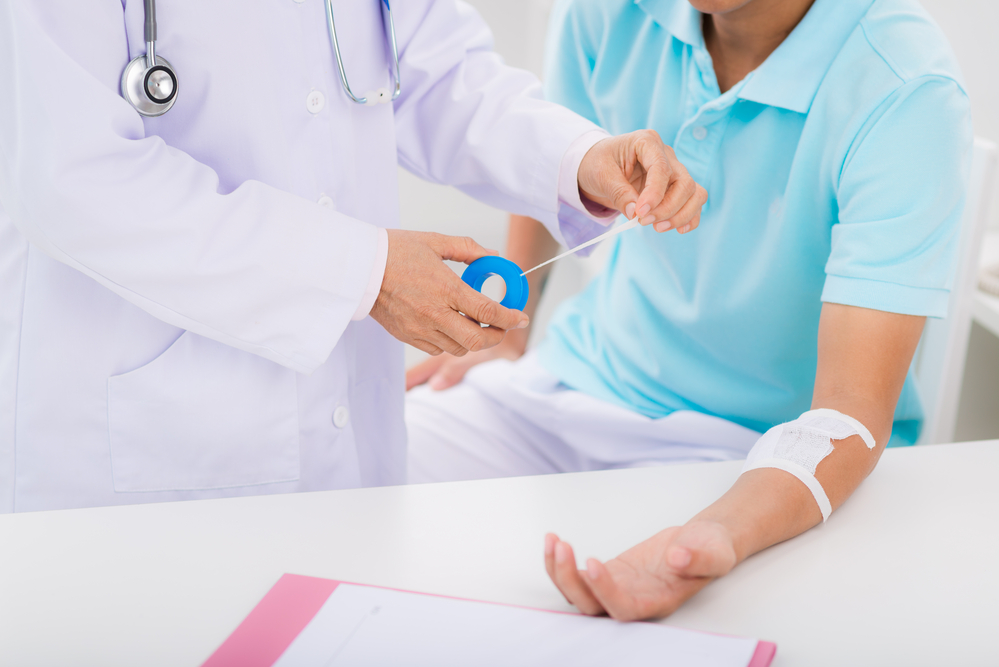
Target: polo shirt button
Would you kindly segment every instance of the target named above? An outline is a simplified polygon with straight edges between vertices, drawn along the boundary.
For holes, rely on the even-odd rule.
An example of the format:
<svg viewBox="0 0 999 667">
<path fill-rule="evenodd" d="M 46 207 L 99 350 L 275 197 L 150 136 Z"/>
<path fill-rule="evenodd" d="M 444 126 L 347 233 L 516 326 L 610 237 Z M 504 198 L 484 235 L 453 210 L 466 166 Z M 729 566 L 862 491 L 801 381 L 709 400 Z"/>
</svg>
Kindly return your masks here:
<svg viewBox="0 0 999 667">
<path fill-rule="evenodd" d="M 706 128 L 701 126 L 696 126 L 692 131 L 692 135 L 696 140 L 700 141 L 705 139 L 708 133 Z"/>
<path fill-rule="evenodd" d="M 341 405 L 336 408 L 333 414 L 333 425 L 340 429 L 344 428 L 348 423 L 350 416 L 349 408 Z"/>
<path fill-rule="evenodd" d="M 319 205 L 330 209 L 334 209 L 334 201 L 328 196 L 324 194 L 318 200 Z"/>
<path fill-rule="evenodd" d="M 308 111 L 313 114 L 318 114 L 325 107 L 325 99 L 323 94 L 318 91 L 314 90 L 307 96 L 306 104 Z"/>
</svg>

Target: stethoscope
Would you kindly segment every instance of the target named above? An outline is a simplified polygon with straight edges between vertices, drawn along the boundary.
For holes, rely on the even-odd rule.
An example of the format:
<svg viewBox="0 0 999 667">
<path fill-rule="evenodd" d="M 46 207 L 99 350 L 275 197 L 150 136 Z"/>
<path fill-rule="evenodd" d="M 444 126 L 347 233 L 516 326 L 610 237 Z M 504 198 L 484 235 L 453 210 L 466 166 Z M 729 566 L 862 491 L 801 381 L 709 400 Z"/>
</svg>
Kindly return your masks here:
<svg viewBox="0 0 999 667">
<path fill-rule="evenodd" d="M 144 40 L 146 44 L 146 53 L 135 58 L 126 66 L 121 79 L 121 94 L 141 115 L 152 117 L 163 115 L 171 108 L 176 100 L 179 88 L 177 76 L 170 63 L 155 52 L 156 34 L 155 0 L 144 0 Z M 384 24 L 393 59 L 393 75 L 394 88 L 392 92 L 384 88 L 367 92 L 364 97 L 357 97 L 351 90 L 344 67 L 338 42 L 332 7 L 332 0 L 325 0 L 327 23 L 343 89 L 353 102 L 366 105 L 391 102 L 398 98 L 401 91 L 399 59 L 395 28 L 388 0 L 381 0 Z"/>
</svg>

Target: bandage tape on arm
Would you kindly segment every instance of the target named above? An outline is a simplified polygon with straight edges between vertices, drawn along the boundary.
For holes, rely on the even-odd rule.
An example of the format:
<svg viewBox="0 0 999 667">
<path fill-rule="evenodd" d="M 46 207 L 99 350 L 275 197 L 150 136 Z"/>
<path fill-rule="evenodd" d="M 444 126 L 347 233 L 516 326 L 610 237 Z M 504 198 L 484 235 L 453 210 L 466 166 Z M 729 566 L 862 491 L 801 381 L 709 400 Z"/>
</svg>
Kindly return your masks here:
<svg viewBox="0 0 999 667">
<path fill-rule="evenodd" d="M 825 523 L 831 513 L 831 504 L 824 489 L 815 477 L 815 471 L 818 464 L 835 450 L 831 442 L 859 434 L 870 451 L 875 447 L 875 441 L 866 427 L 855 419 L 832 409 L 816 409 L 803 414 L 796 420 L 775 426 L 766 432 L 755 444 L 749 453 L 742 472 L 762 468 L 777 468 L 793 475 L 805 484 L 815 498 Z"/>
</svg>

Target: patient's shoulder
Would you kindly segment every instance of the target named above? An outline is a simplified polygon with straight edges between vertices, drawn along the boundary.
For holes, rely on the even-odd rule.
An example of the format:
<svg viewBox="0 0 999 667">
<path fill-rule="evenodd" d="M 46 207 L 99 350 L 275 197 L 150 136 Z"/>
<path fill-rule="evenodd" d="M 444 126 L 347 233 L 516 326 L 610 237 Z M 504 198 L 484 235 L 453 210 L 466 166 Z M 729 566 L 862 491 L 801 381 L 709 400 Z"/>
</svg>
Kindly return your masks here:
<svg viewBox="0 0 999 667">
<path fill-rule="evenodd" d="M 948 41 L 943 32 L 917 0 L 876 0 L 860 22 L 862 34 L 873 55 L 882 61 L 899 79 L 900 85 L 923 77 L 941 77 L 953 80 L 963 89 L 963 80 L 959 66 Z"/>
<path fill-rule="evenodd" d="M 909 106 L 915 105 L 926 118 L 935 117 L 943 108 L 952 111 L 954 116 L 951 120 L 962 120 L 968 103 L 959 68 L 945 35 L 916 0 L 875 0 L 854 29 L 827 72 L 809 113 L 823 119 L 829 135 L 841 137 L 840 147 L 844 153 L 886 113 L 902 101 Z"/>
</svg>

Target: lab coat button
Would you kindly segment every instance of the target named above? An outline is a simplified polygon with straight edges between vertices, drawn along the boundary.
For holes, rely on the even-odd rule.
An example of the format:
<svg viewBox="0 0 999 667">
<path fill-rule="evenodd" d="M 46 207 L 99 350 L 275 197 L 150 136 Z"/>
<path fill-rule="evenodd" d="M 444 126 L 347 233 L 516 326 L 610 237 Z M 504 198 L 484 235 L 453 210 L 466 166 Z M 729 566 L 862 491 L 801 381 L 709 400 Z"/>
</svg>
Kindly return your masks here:
<svg viewBox="0 0 999 667">
<path fill-rule="evenodd" d="M 692 135 L 696 140 L 700 141 L 706 138 L 707 134 L 707 129 L 701 126 L 697 126 L 692 131 Z"/>
<path fill-rule="evenodd" d="M 338 406 L 333 413 L 333 422 L 336 427 L 341 429 L 345 427 L 349 421 L 350 413 L 349 409 L 345 406 Z"/>
<path fill-rule="evenodd" d="M 325 99 L 323 94 L 318 91 L 314 90 L 308 95 L 306 103 L 308 111 L 313 114 L 318 114 L 325 107 Z"/>
<path fill-rule="evenodd" d="M 322 195 L 318 200 L 319 205 L 330 209 L 334 209 L 334 204 L 333 199 L 326 195 Z"/>
</svg>

